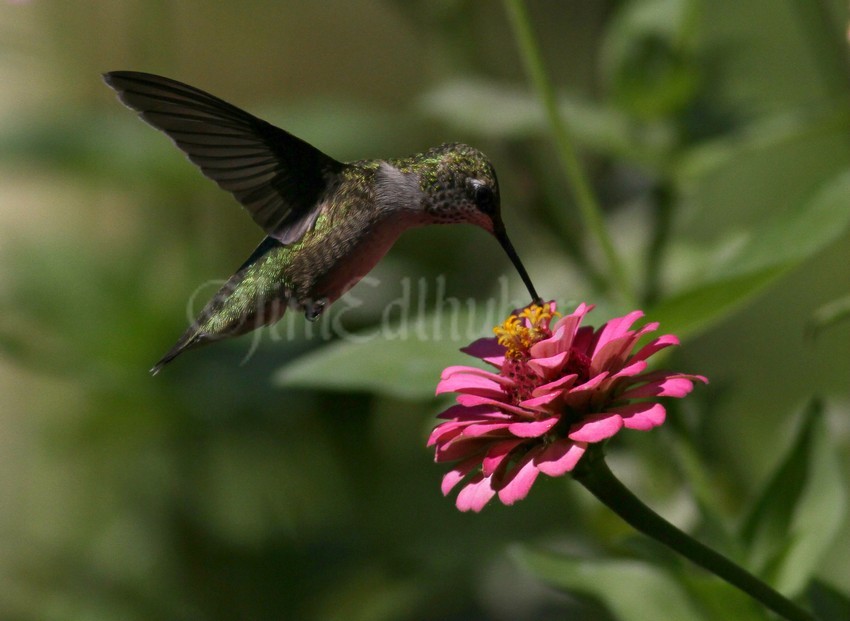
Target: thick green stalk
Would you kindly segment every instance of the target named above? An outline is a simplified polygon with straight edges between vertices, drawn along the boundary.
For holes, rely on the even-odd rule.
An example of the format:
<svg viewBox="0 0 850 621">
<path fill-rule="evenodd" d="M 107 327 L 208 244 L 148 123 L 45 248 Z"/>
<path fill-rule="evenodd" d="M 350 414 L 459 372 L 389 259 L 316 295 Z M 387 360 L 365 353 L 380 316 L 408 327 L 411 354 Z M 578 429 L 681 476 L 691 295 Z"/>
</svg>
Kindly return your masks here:
<svg viewBox="0 0 850 621">
<path fill-rule="evenodd" d="M 607 230 L 601 210 L 580 161 L 568 128 L 560 113 L 553 87 L 548 78 L 523 0 L 504 0 L 525 67 L 544 108 L 552 131 L 560 161 L 574 191 L 581 216 L 587 229 L 595 237 L 605 256 L 613 282 L 621 295 L 634 307 L 636 301 L 632 285 Z"/>
<path fill-rule="evenodd" d="M 697 541 L 665 520 L 642 502 L 615 477 L 606 464 L 601 447 L 597 446 L 586 453 L 573 472 L 573 477 L 603 503 L 638 531 L 665 545 L 749 595 L 780 616 L 790 621 L 816 621 L 815 617 L 727 558 Z"/>
</svg>

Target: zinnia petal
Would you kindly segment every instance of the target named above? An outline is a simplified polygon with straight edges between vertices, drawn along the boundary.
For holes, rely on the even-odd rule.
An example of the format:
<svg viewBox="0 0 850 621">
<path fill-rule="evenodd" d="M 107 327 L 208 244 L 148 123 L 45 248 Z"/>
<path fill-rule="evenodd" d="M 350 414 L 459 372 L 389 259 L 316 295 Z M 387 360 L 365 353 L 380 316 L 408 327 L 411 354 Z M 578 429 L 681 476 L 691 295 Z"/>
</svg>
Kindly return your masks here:
<svg viewBox="0 0 850 621">
<path fill-rule="evenodd" d="M 532 410 L 543 411 L 547 411 L 546 407 L 561 396 L 561 393 L 557 391 L 552 391 L 547 394 L 543 394 L 521 401 L 519 405 Z"/>
<path fill-rule="evenodd" d="M 542 340 L 534 344 L 529 350 L 532 360 L 536 360 L 553 356 L 569 350 L 569 344 L 565 344 L 565 334 L 571 340 L 572 334 L 567 335 L 565 327 L 555 328 L 551 337 Z"/>
<path fill-rule="evenodd" d="M 500 385 L 513 385 L 514 381 L 511 378 L 479 368 L 462 365 L 456 365 L 445 368 L 441 375 L 441 380 L 460 375 L 467 376 L 471 375 L 486 378 Z"/>
<path fill-rule="evenodd" d="M 535 461 L 539 470 L 545 474 L 552 476 L 560 476 L 573 469 L 583 455 L 586 449 L 586 443 L 582 442 L 577 442 L 567 439 L 560 439 L 550 444 L 536 456 Z"/>
<path fill-rule="evenodd" d="M 525 418 L 533 418 L 533 413 L 505 402 L 481 396 L 463 394 L 459 394 L 456 399 L 460 404 L 468 406 L 491 405 L 496 407 L 506 412 L 512 413 Z"/>
<path fill-rule="evenodd" d="M 623 427 L 624 423 L 622 416 L 615 413 L 599 413 L 587 417 L 575 426 L 568 436 L 572 440 L 592 443 L 599 442 L 613 436 Z"/>
<path fill-rule="evenodd" d="M 592 358 L 596 356 L 598 352 L 612 341 L 620 338 L 626 334 L 633 323 L 644 315 L 643 311 L 637 310 L 622 317 L 612 319 L 605 323 L 597 333 L 596 338 L 596 344 L 592 354 Z"/>
<path fill-rule="evenodd" d="M 543 358 L 538 358 L 530 359 L 527 364 L 539 377 L 544 378 L 551 377 L 554 372 L 562 368 L 569 355 L 569 349 L 551 356 Z"/>
<path fill-rule="evenodd" d="M 486 396 L 492 398 L 497 398 L 503 394 L 503 390 L 502 385 L 487 378 L 471 374 L 457 373 L 449 377 L 440 381 L 436 389 L 436 394 L 440 394 L 448 392 L 458 392 L 482 396 Z"/>
<path fill-rule="evenodd" d="M 504 412 L 500 411 L 489 405 L 477 406 L 466 406 L 458 404 L 450 407 L 442 413 L 438 415 L 439 418 L 450 419 L 458 422 L 503 419 L 513 419 L 513 416 Z"/>
<path fill-rule="evenodd" d="M 625 427 L 637 430 L 645 431 L 662 424 L 666 417 L 666 410 L 662 404 L 654 402 L 645 402 L 626 405 L 616 408 L 617 413 L 622 417 Z"/>
<path fill-rule="evenodd" d="M 622 393 L 621 398 L 626 399 L 636 399 L 652 397 L 672 397 L 681 398 L 692 392 L 694 379 L 706 380 L 700 376 L 692 376 L 677 374 L 669 374 L 664 373 L 662 377 L 650 382 L 628 390 Z"/>
<path fill-rule="evenodd" d="M 510 454 L 512 450 L 524 442 L 522 439 L 513 439 L 499 442 L 491 447 L 481 461 L 482 473 L 486 476 L 491 476 L 503 464 Z"/>
<path fill-rule="evenodd" d="M 513 468 L 509 472 L 500 487 L 498 492 L 499 498 L 503 504 L 510 505 L 517 501 L 526 497 L 531 487 L 539 474 L 539 471 L 534 462 L 534 453 L 529 453 Z"/>
<path fill-rule="evenodd" d="M 538 437 L 546 433 L 559 422 L 561 416 L 554 416 L 542 420 L 512 423 L 508 428 L 509 432 L 518 437 L 525 438 L 531 438 Z"/>
<path fill-rule="evenodd" d="M 479 474 L 472 479 L 459 493 L 456 500 L 456 506 L 461 511 L 469 511 L 480 512 L 487 503 L 495 496 L 496 492 L 492 487 L 490 478 Z"/>
<path fill-rule="evenodd" d="M 459 350 L 469 355 L 479 358 L 492 365 L 500 368 L 504 363 L 505 347 L 499 344 L 496 338 L 483 338 L 475 341 L 468 346 Z"/>
<path fill-rule="evenodd" d="M 632 356 L 632 360 L 645 360 L 655 353 L 667 347 L 679 345 L 679 339 L 675 336 L 671 334 L 667 334 L 659 337 L 650 342 Z"/>
<path fill-rule="evenodd" d="M 456 465 L 448 472 L 444 476 L 441 483 L 441 491 L 445 497 L 451 490 L 471 472 L 473 471 L 480 462 L 477 458 L 473 457 Z"/>
<path fill-rule="evenodd" d="M 532 391 L 532 396 L 541 396 L 546 393 L 559 392 L 563 391 L 571 387 L 579 376 L 574 373 L 558 378 L 558 379 L 538 387 Z"/>
</svg>

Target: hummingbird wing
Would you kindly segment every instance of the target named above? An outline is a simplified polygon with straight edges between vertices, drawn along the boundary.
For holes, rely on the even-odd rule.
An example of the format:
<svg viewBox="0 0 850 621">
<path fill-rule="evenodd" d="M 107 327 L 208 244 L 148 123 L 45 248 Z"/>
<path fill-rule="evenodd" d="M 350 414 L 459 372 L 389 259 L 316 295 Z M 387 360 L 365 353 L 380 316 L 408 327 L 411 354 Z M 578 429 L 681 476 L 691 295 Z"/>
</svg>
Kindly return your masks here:
<svg viewBox="0 0 850 621">
<path fill-rule="evenodd" d="M 331 181 L 345 166 L 302 140 L 210 94 L 172 79 L 140 72 L 118 71 L 104 74 L 104 81 L 118 93 L 120 100 L 138 113 L 143 120 L 167 134 L 172 140 L 204 174 L 233 195 L 249 212 L 254 220 L 267 234 L 285 244 L 296 242 L 312 226 L 319 214 L 322 197 Z"/>
</svg>

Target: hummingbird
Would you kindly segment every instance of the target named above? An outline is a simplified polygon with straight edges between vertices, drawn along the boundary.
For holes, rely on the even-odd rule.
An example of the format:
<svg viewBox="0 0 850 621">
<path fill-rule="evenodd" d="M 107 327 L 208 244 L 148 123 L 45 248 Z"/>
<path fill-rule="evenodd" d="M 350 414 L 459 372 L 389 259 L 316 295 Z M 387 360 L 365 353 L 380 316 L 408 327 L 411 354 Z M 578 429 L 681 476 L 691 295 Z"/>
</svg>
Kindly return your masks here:
<svg viewBox="0 0 850 621">
<path fill-rule="evenodd" d="M 508 237 L 500 213 L 500 194 L 495 170 L 489 160 L 477 149 L 462 143 L 447 143 L 407 157 L 340 162 L 292 134 L 206 92 L 172 79 L 143 72 L 113 71 L 102 76 L 124 104 L 138 113 L 144 121 L 165 133 L 207 177 L 232 194 L 267 236 L 212 298 L 176 343 L 150 370 L 154 375 L 184 351 L 221 339 L 238 336 L 278 321 L 289 307 L 304 313 L 307 320 L 316 320 L 326 308 L 366 275 L 382 258 L 405 229 L 432 224 L 470 223 L 494 235 L 512 262 L 534 301 L 541 300 Z"/>
</svg>

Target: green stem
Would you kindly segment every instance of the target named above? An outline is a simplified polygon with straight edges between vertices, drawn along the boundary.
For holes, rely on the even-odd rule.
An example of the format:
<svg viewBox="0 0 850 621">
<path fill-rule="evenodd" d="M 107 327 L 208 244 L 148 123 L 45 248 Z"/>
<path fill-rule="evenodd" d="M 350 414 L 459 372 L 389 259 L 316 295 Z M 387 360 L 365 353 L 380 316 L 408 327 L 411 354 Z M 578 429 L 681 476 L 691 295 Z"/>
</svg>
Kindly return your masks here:
<svg viewBox="0 0 850 621">
<path fill-rule="evenodd" d="M 749 595 L 780 616 L 790 621 L 815 621 L 815 617 L 727 558 L 697 541 L 665 520 L 642 502 L 615 477 L 606 464 L 601 447 L 597 445 L 586 453 L 573 472 L 573 476 L 598 499 L 638 531 L 660 542 Z"/>
<path fill-rule="evenodd" d="M 582 167 L 575 147 L 567 126 L 560 113 L 553 87 L 547 76 L 539 49 L 524 5 L 523 0 L 504 0 L 525 67 L 541 101 L 553 133 L 560 161 L 574 191 L 580 213 L 586 227 L 595 237 L 604 254 L 614 283 L 621 294 L 632 306 L 636 302 L 633 288 L 606 228 L 602 213 Z"/>
</svg>

